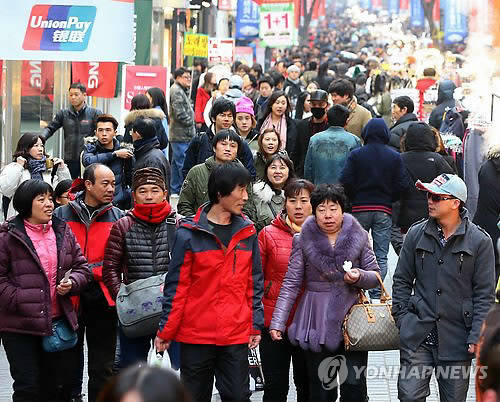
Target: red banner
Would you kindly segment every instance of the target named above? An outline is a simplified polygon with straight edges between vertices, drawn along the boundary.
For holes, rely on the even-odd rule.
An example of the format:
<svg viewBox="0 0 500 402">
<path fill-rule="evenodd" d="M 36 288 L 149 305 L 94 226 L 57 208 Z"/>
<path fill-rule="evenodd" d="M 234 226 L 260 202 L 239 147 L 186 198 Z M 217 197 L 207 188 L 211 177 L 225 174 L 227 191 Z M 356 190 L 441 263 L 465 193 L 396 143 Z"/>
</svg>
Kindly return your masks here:
<svg viewBox="0 0 500 402">
<path fill-rule="evenodd" d="M 87 89 L 87 93 L 89 96 L 93 96 L 105 98 L 113 98 L 115 95 L 116 83 L 118 68 L 118 63 L 114 62 L 72 62 L 72 82 L 81 82 Z"/>
<path fill-rule="evenodd" d="M 160 66 L 126 66 L 124 96 L 122 94 L 124 101 L 122 105 L 125 110 L 130 110 L 132 98 L 138 94 L 144 94 L 149 88 L 154 87 L 160 88 L 166 93 L 167 79 L 167 68 Z"/>
<path fill-rule="evenodd" d="M 54 81 L 54 62 L 46 61 L 30 61 L 24 60 L 22 64 L 21 79 L 21 96 L 30 96 L 53 95 Z"/>
<path fill-rule="evenodd" d="M 382 8 L 383 4 L 382 5 L 382 0 L 372 0 L 372 8 Z"/>
<path fill-rule="evenodd" d="M 435 0 L 433 11 L 433 21 L 438 22 L 440 21 L 440 0 Z"/>
<path fill-rule="evenodd" d="M 400 3 L 400 9 L 404 10 L 408 10 L 409 8 L 409 0 L 401 0 Z"/>
</svg>

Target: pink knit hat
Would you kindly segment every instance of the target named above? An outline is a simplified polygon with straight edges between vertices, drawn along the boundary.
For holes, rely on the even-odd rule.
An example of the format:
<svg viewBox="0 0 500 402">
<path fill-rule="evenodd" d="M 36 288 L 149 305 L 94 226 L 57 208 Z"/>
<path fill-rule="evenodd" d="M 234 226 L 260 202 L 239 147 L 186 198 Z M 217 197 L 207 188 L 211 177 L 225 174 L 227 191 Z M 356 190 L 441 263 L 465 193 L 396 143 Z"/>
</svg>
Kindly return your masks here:
<svg viewBox="0 0 500 402">
<path fill-rule="evenodd" d="M 242 96 L 236 103 L 236 113 L 247 113 L 253 116 L 255 115 L 254 112 L 254 105 L 251 99 L 245 96 Z"/>
</svg>

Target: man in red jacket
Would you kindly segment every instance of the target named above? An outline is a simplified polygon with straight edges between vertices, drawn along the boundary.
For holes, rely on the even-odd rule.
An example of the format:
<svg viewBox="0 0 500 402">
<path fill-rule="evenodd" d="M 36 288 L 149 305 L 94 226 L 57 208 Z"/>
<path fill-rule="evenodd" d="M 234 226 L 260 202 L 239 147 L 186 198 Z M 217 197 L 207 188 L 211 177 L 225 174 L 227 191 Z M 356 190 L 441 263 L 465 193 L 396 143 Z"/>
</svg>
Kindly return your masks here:
<svg viewBox="0 0 500 402">
<path fill-rule="evenodd" d="M 115 188 L 115 178 L 111 169 L 104 165 L 96 163 L 88 166 L 83 173 L 83 179 L 78 179 L 73 183 L 72 192 L 76 192 L 76 199 L 54 211 L 54 216 L 67 222 L 74 234 L 92 270 L 94 279 L 82 294 L 80 301 L 79 332 L 79 346 L 83 361 L 83 337 L 85 333 L 88 349 L 88 372 L 89 376 L 88 389 L 88 401 L 92 402 L 96 400 L 98 393 L 111 375 L 115 354 L 117 330 L 117 317 L 114 303 L 102 280 L 102 269 L 105 247 L 113 224 L 123 216 L 123 212 L 112 205 Z M 81 361 L 80 384 L 75 385 L 74 396 L 81 392 L 81 384 L 83 373 L 83 362 Z"/>
<path fill-rule="evenodd" d="M 216 385 L 223 401 L 249 401 L 250 394 L 249 385 L 248 347 L 254 348 L 260 343 L 260 332 L 264 323 L 262 300 L 263 292 L 263 276 L 256 232 L 253 223 L 241 213 L 248 198 L 246 187 L 250 181 L 250 173 L 236 161 L 217 166 L 211 173 L 208 183 L 209 202 L 201 206 L 195 216 L 182 220 L 177 232 L 164 290 L 163 314 L 155 342 L 158 352 L 169 348 L 172 339 L 181 342 L 181 378 L 196 402 L 207 402 L 211 401 L 214 373 L 216 378 Z"/>
</svg>

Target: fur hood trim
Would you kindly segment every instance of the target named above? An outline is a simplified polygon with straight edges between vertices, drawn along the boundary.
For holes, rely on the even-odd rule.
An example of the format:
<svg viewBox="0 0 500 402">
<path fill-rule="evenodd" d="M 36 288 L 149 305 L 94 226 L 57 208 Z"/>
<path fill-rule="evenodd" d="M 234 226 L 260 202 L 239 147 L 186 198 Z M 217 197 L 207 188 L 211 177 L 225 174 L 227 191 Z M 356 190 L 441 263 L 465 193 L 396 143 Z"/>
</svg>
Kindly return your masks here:
<svg viewBox="0 0 500 402">
<path fill-rule="evenodd" d="M 494 144 L 489 150 L 487 156 L 488 159 L 496 159 L 500 158 L 500 144 Z"/>
<path fill-rule="evenodd" d="M 125 118 L 125 125 L 127 125 L 133 122 L 138 118 L 141 117 L 145 118 L 162 119 L 166 117 L 163 111 L 159 109 L 156 109 L 153 108 L 149 109 L 143 109 L 130 111 L 126 117 Z"/>
<path fill-rule="evenodd" d="M 278 196 L 280 196 L 284 198 L 284 191 L 282 190 L 281 189 L 279 193 L 277 193 L 266 183 L 262 181 L 259 181 L 253 184 L 253 191 L 255 196 L 260 200 L 265 203 L 268 203 L 272 201 L 273 197 Z"/>
</svg>

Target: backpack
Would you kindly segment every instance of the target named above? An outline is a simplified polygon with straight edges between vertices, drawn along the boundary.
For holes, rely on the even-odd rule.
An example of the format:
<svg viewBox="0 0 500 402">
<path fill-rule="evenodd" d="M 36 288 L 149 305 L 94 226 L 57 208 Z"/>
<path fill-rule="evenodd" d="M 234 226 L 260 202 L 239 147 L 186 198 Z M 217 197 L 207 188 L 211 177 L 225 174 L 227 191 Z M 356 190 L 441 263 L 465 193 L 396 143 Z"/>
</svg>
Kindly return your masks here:
<svg viewBox="0 0 500 402">
<path fill-rule="evenodd" d="M 464 139 L 465 127 L 462 116 L 459 112 L 456 107 L 446 110 L 443 116 L 441 124 L 439 131 L 440 131 L 441 135 L 451 134 L 463 140 Z"/>
</svg>

